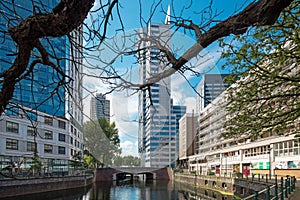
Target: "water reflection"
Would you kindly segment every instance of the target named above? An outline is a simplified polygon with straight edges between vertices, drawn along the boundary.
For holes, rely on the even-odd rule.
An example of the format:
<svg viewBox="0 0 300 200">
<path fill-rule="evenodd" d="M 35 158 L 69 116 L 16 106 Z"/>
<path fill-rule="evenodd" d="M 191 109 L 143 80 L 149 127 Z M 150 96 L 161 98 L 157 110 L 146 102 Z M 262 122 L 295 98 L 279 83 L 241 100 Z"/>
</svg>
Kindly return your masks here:
<svg viewBox="0 0 300 200">
<path fill-rule="evenodd" d="M 132 184 L 117 185 L 115 182 L 99 182 L 95 183 L 94 187 L 87 193 L 88 199 L 115 200 L 120 200 L 124 199 L 137 200 L 141 199 L 146 200 L 162 199 L 166 200 L 171 199 L 178 199 L 177 191 L 173 189 L 173 185 L 171 181 L 154 181 L 150 182 L 135 182 Z"/>
<path fill-rule="evenodd" d="M 214 191 L 201 188 L 196 188 L 190 185 L 168 181 L 154 181 L 150 182 L 135 182 L 132 184 L 124 184 L 118 185 L 114 182 L 96 182 L 89 192 L 84 196 L 84 200 L 89 200 L 93 199 L 98 200 L 138 200 L 142 199 L 143 200 L 207 200 L 211 199 L 222 200 L 230 200 L 233 198 L 230 196 L 222 195 L 221 193 Z"/>
<path fill-rule="evenodd" d="M 37 199 L 48 200 L 197 200 L 206 200 L 210 199 L 225 200 L 229 200 L 233 199 L 229 196 L 223 196 L 218 192 L 195 187 L 170 181 L 161 181 L 141 182 L 135 181 L 131 184 L 118 184 L 115 182 L 99 182 L 95 183 L 89 187 L 85 188 L 80 188 L 69 190 L 65 190 L 53 192 L 36 194 L 10 198 L 6 198 L 5 200 L 33 200 Z"/>
</svg>

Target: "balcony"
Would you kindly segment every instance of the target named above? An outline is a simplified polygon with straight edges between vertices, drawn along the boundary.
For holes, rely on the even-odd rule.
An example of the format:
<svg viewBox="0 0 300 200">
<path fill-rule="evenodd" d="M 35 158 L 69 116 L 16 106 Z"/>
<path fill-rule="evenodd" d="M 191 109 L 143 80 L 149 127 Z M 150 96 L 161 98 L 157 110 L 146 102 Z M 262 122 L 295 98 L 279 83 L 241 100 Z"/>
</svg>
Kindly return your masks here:
<svg viewBox="0 0 300 200">
<path fill-rule="evenodd" d="M 262 155 L 257 155 L 253 156 L 255 155 L 251 156 L 252 155 L 247 156 L 243 155 L 243 160 L 246 161 L 261 160 L 268 160 L 269 158 L 269 154 L 260 154 Z"/>
<path fill-rule="evenodd" d="M 225 157 L 222 158 L 222 163 L 227 163 L 225 162 L 229 163 L 236 162 L 240 162 L 241 160 L 239 155 L 235 156 L 231 156 Z"/>
</svg>

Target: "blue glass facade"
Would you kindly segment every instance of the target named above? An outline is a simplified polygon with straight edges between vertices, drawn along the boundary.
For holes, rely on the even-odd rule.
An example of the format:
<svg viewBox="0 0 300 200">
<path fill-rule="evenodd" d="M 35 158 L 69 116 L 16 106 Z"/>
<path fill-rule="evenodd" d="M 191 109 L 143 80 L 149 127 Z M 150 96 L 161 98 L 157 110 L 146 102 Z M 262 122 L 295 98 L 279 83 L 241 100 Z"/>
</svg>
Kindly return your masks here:
<svg viewBox="0 0 300 200">
<path fill-rule="evenodd" d="M 173 105 L 172 103 L 172 115 L 173 113 L 176 117 L 176 122 L 175 120 L 176 129 L 175 127 L 176 131 L 176 157 L 180 156 L 179 155 L 179 121 L 184 114 L 186 114 L 186 106 L 177 105 Z"/>
<path fill-rule="evenodd" d="M 14 95 L 12 102 L 16 103 L 56 116 L 65 116 L 65 89 L 62 87 L 57 88 L 57 84 L 62 78 L 52 67 L 43 65 L 36 65 L 33 71 L 33 75 L 28 76 L 23 80 L 16 84 Z M 0 73 L 11 67 L 12 64 L 15 58 L 16 49 L 16 45 L 7 32 L 8 28 L 16 25 L 23 19 L 30 15 L 34 12 L 39 13 L 39 12 L 44 13 L 49 11 L 58 4 L 59 0 L 52 0 L 34 1 L 34 7 L 31 0 L 15 0 L 12 6 L 12 1 L 4 0 L 0 3 L 0 31 Z M 67 63 L 65 58 L 68 56 L 67 37 L 55 38 L 49 38 L 51 37 L 40 40 L 52 59 L 53 63 L 60 67 L 63 72 L 66 72 Z M 38 51 L 33 51 L 29 64 L 34 60 L 40 58 Z"/>
</svg>

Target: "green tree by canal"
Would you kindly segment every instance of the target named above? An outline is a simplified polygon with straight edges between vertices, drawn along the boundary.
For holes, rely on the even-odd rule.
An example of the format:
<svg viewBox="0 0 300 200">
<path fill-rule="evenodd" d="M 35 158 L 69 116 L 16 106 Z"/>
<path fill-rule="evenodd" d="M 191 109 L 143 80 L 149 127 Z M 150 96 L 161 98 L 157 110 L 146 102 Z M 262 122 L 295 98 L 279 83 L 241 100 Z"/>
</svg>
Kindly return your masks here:
<svg viewBox="0 0 300 200">
<path fill-rule="evenodd" d="M 229 42 L 227 41 L 222 43 L 226 50 L 222 55 L 226 59 L 225 68 L 229 67 L 232 71 L 231 81 L 234 82 L 240 78 L 236 85 L 228 90 L 228 101 L 227 110 L 232 117 L 227 121 L 225 137 L 238 137 L 242 134 L 246 138 L 255 139 L 272 135 L 285 134 L 299 134 L 299 129 L 293 128 L 300 115 L 300 64 L 300 1 L 293 1 L 291 5 L 283 11 L 274 25 L 257 27 L 249 30 L 247 34 L 235 36 L 234 40 Z"/>
<path fill-rule="evenodd" d="M 112 161 L 115 157 L 121 153 L 120 145 L 120 141 L 118 133 L 118 129 L 116 127 L 115 123 L 109 123 L 105 118 L 101 118 L 94 121 L 89 121 L 84 124 L 84 132 L 83 130 L 85 146 L 88 150 L 96 159 L 100 161 L 102 167 L 105 166 L 112 166 Z M 90 158 L 83 158 L 88 160 Z"/>
</svg>

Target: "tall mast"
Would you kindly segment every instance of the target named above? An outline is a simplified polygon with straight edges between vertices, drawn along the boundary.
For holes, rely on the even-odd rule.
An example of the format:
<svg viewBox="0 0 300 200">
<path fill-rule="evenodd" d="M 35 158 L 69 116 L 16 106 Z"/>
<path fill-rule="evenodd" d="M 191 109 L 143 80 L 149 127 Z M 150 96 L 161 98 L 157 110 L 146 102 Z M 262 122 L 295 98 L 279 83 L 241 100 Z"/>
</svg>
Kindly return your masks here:
<svg viewBox="0 0 300 200">
<path fill-rule="evenodd" d="M 170 19 L 171 21 L 170 16 L 170 11 L 171 13 L 170 9 L 170 5 L 168 5 L 167 13 L 166 16 L 165 20 L 165 24 L 168 24 L 166 25 L 170 24 Z"/>
</svg>

